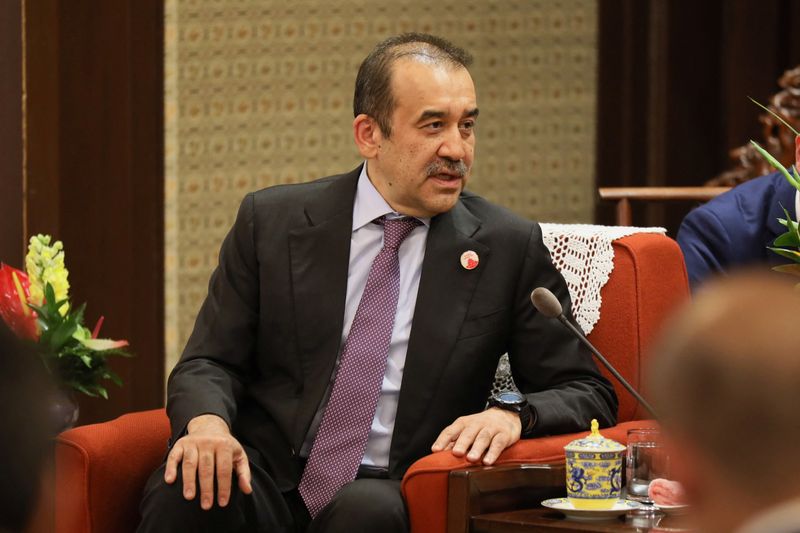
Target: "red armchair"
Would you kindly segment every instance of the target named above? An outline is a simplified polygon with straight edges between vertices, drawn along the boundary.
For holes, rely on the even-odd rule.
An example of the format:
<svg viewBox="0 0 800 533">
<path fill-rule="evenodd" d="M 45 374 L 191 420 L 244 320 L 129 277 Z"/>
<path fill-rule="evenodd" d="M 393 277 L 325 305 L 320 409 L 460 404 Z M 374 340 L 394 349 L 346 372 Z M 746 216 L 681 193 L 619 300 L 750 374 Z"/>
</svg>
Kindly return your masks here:
<svg viewBox="0 0 800 533">
<path fill-rule="evenodd" d="M 58 436 L 55 454 L 55 531 L 69 533 L 121 533 L 134 530 L 138 521 L 138 505 L 145 480 L 164 458 L 169 430 L 164 409 L 124 415 L 106 423 L 75 428 Z M 615 241 L 615 268 L 602 292 L 603 303 L 600 318 L 589 338 L 636 388 L 641 386 L 642 359 L 664 318 L 675 305 L 688 298 L 689 290 L 683 259 L 677 244 L 665 236 L 654 234 L 638 234 Z M 466 468 L 469 464 L 452 456 L 448 451 L 421 458 L 407 472 L 402 485 L 414 532 L 445 532 L 448 524 L 448 484 L 451 471 Z M 575 434 L 521 441 L 504 452 L 498 461 L 500 465 L 563 462 L 563 447 Z M 625 442 L 627 427 L 643 424 L 637 421 L 643 414 L 626 390 L 616 386 L 620 400 L 619 425 L 604 431 L 605 436 Z M 451 521 L 465 519 L 450 516 Z M 48 520 L 40 516 L 38 523 Z"/>
</svg>

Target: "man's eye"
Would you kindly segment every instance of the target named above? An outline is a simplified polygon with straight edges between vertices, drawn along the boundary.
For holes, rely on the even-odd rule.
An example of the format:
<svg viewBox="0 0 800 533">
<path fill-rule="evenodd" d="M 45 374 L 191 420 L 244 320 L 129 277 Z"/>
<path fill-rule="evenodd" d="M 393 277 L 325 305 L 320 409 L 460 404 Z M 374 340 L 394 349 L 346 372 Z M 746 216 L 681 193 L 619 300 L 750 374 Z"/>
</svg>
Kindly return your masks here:
<svg viewBox="0 0 800 533">
<path fill-rule="evenodd" d="M 426 127 L 430 129 L 441 129 L 444 125 L 445 124 L 441 121 L 434 121 L 436 122 L 429 123 Z"/>
<path fill-rule="evenodd" d="M 474 129 L 475 125 L 475 121 L 467 121 L 461 124 L 461 129 L 466 130 L 470 130 Z"/>
</svg>

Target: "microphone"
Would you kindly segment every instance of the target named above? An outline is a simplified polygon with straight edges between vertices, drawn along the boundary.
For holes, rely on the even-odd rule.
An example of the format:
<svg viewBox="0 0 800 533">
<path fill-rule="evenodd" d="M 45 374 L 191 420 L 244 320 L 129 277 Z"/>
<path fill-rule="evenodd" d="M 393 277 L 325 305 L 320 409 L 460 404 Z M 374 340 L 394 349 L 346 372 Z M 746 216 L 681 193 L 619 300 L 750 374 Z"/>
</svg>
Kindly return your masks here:
<svg viewBox="0 0 800 533">
<path fill-rule="evenodd" d="M 531 294 L 531 302 L 536 309 L 545 316 L 549 318 L 556 318 L 576 337 L 586 346 L 605 367 L 618 381 L 650 414 L 654 418 L 658 418 L 653 408 L 622 376 L 613 366 L 589 341 L 580 330 L 576 327 L 565 317 L 561 303 L 551 291 L 543 287 L 537 287 Z"/>
</svg>

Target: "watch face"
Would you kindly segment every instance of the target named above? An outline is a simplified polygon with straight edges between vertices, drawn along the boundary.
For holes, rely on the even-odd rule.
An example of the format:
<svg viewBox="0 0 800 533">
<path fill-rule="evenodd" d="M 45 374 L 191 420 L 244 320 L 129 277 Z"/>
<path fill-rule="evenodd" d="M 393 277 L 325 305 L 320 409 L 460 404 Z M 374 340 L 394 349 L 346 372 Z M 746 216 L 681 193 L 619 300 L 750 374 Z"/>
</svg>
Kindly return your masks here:
<svg viewBox="0 0 800 533">
<path fill-rule="evenodd" d="M 524 402 L 524 397 L 520 394 L 516 392 L 510 391 L 506 391 L 499 393 L 496 397 L 500 402 L 508 404 L 518 404 Z"/>
</svg>

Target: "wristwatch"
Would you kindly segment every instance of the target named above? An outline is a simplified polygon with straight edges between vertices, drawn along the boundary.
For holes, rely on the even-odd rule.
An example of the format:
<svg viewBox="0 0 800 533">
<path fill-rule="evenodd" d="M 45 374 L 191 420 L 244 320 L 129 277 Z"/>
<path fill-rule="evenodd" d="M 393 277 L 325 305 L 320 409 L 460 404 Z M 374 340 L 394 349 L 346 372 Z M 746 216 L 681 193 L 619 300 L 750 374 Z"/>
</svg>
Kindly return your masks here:
<svg viewBox="0 0 800 533">
<path fill-rule="evenodd" d="M 491 396 L 488 401 L 488 407 L 496 407 L 505 410 L 517 413 L 520 418 L 522 430 L 520 435 L 527 436 L 532 431 L 536 421 L 535 411 L 532 409 L 525 396 L 518 392 L 508 390 L 496 393 Z"/>
</svg>

